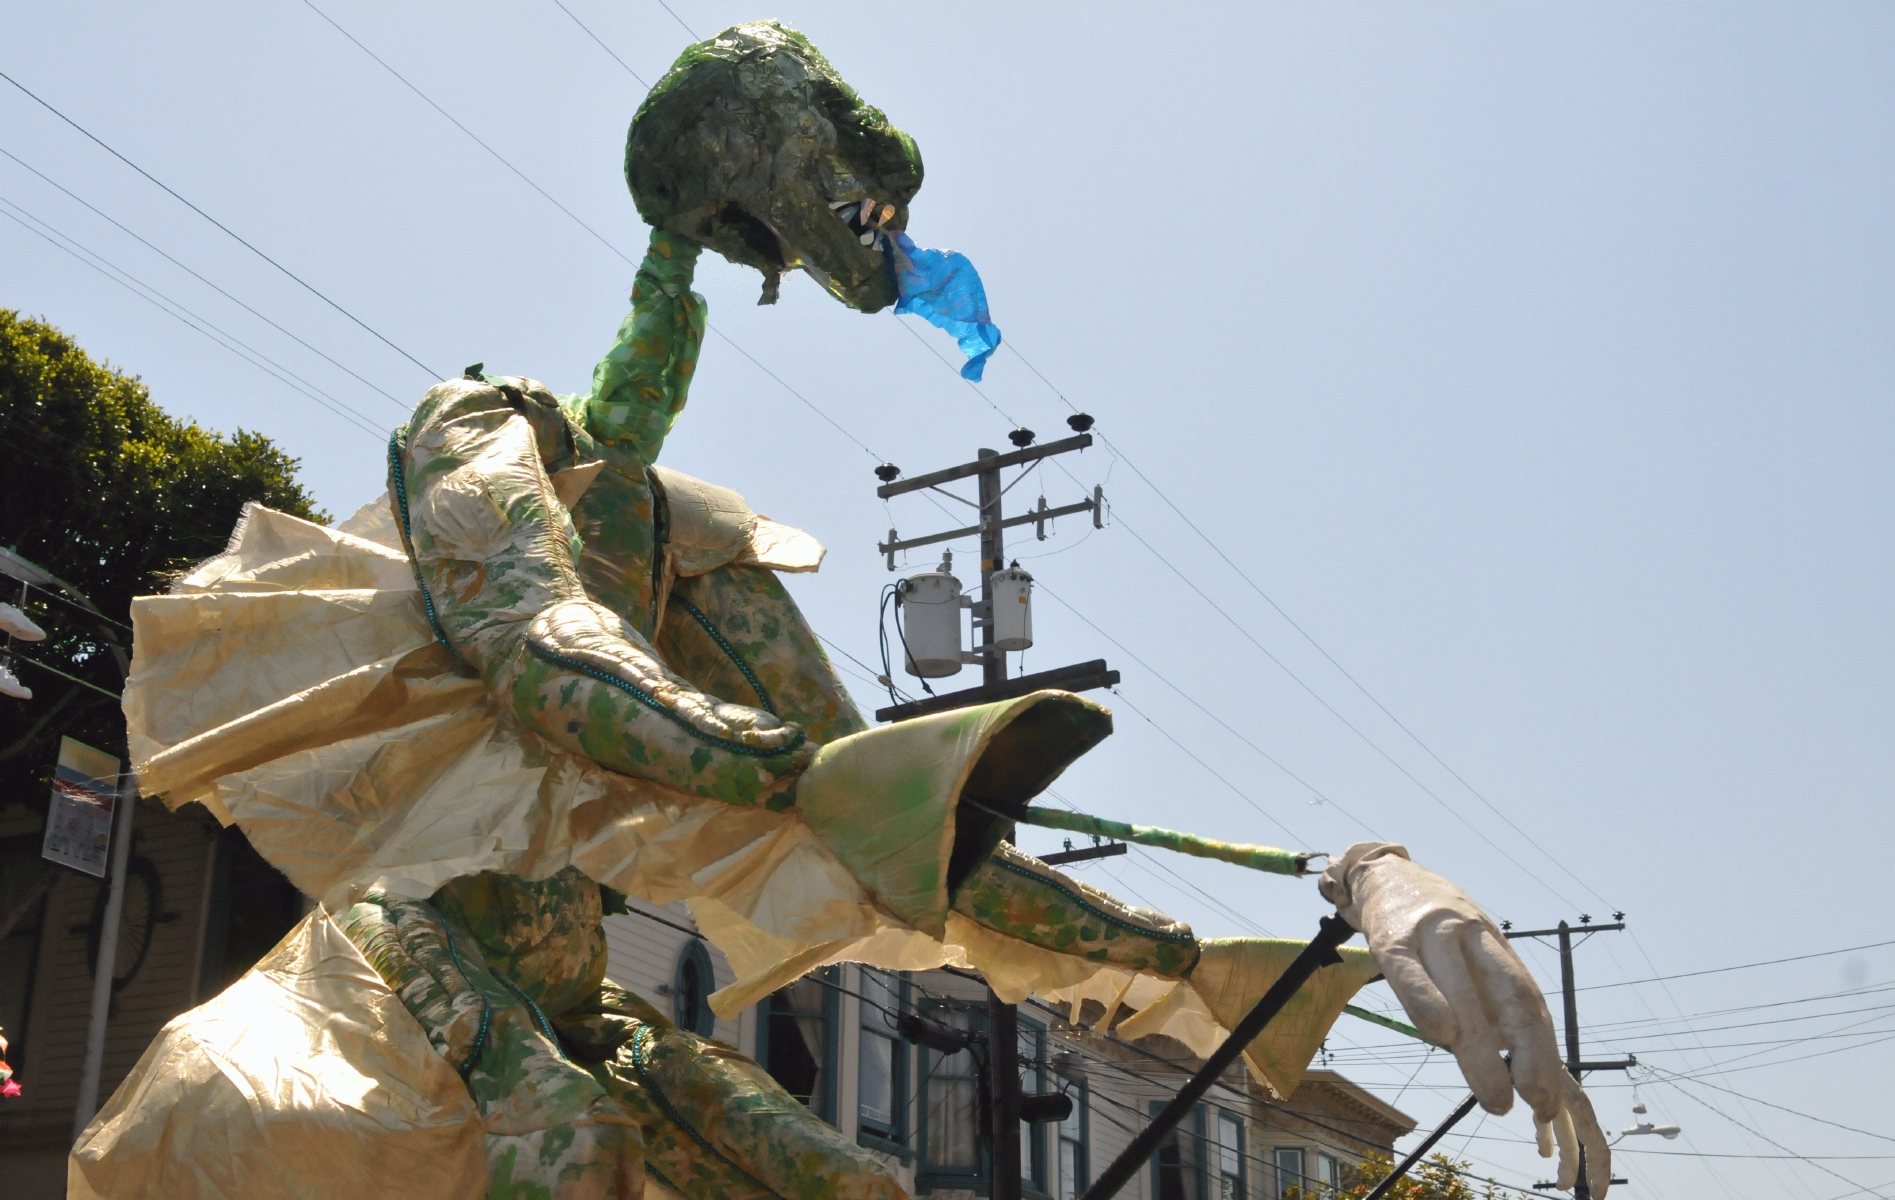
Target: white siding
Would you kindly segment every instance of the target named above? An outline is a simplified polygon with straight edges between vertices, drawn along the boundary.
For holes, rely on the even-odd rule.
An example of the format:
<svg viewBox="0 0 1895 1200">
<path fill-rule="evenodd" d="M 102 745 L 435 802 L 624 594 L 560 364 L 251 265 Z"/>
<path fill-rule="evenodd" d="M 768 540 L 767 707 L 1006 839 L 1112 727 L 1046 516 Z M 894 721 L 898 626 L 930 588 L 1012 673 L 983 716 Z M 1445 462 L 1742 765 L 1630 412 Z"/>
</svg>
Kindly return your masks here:
<svg viewBox="0 0 1895 1200">
<path fill-rule="evenodd" d="M 603 923 L 609 951 L 607 978 L 638 995 L 669 1017 L 673 1012 L 670 990 L 681 951 L 693 936 L 671 926 L 695 928 L 687 908 L 680 902 L 660 906 L 629 899 L 628 903 L 639 915 L 609 915 Z M 748 1052 L 754 1044 L 754 1017 L 747 1013 L 748 1020 L 717 1019 L 712 1036 Z M 735 983 L 735 974 L 725 956 L 707 942 L 717 989 Z"/>
</svg>

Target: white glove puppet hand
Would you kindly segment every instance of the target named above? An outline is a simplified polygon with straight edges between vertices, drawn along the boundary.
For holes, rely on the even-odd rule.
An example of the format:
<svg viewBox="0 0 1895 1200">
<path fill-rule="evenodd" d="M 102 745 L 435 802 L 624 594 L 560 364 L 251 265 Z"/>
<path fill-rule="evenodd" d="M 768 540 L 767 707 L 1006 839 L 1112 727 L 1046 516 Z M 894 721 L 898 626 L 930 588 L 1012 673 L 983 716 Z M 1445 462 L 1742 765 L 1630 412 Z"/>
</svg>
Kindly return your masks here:
<svg viewBox="0 0 1895 1200">
<path fill-rule="evenodd" d="M 1428 1039 L 1450 1047 L 1481 1106 L 1498 1116 L 1511 1110 L 1515 1088 L 1533 1109 L 1540 1156 L 1551 1158 L 1556 1141 L 1559 1155 L 1557 1187 L 1570 1190 L 1577 1181 L 1582 1146 L 1592 1195 L 1603 1200 L 1610 1180 L 1610 1151 L 1586 1094 L 1561 1061 L 1554 1026 L 1539 987 L 1493 921 L 1457 886 L 1412 862 L 1401 845 L 1377 842 L 1354 844 L 1324 871 L 1318 887 L 1346 921 L 1364 934 L 1375 961 L 1412 1022 Z"/>
</svg>

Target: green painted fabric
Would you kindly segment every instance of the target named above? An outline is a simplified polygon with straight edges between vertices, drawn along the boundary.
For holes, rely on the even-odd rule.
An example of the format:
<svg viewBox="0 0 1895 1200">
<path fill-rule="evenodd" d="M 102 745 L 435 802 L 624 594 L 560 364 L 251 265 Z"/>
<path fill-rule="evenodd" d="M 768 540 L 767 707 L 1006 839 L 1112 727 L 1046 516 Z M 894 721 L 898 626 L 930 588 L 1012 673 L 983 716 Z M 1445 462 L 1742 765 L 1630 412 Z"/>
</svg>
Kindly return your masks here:
<svg viewBox="0 0 1895 1200">
<path fill-rule="evenodd" d="M 503 1200 L 632 1200 L 642 1189 L 643 1141 L 636 1114 L 587 1070 L 572 1061 L 562 1049 L 547 1018 L 510 979 L 488 966 L 472 933 L 448 920 L 427 902 L 374 897 L 345 912 L 340 925 L 412 1012 L 442 1056 L 459 1070 L 478 1106 L 485 1128 L 491 1199 Z"/>
<path fill-rule="evenodd" d="M 607 767 L 733 804 L 753 804 L 784 788 L 813 752 L 802 729 L 758 708 L 712 696 L 669 668 L 637 626 L 641 604 L 649 627 L 656 534 L 642 463 L 658 448 L 683 402 L 697 343 L 659 319 L 668 311 L 690 332 L 689 290 L 674 296 L 696 251 L 671 259 L 655 249 L 646 262 L 660 278 L 642 281 L 625 337 L 599 370 L 601 393 L 587 403 L 585 429 L 576 429 L 557 400 L 531 379 L 451 380 L 432 389 L 391 448 L 391 484 L 402 514 L 404 537 L 439 635 L 532 730 Z M 590 450 L 609 456 L 574 517 L 559 500 L 546 468 Z M 592 573 L 617 586 L 590 596 L 582 579 L 582 528 L 593 530 Z"/>
<path fill-rule="evenodd" d="M 562 1013 L 595 994 L 605 977 L 608 952 L 602 926 L 603 904 L 599 886 L 575 868 L 569 867 L 546 880 L 530 883 L 517 877 L 488 872 L 451 881 L 431 899 L 444 918 L 473 937 L 487 965 L 502 973 L 546 1013 Z"/>
<path fill-rule="evenodd" d="M 1199 959 L 1199 945 L 1188 926 L 1146 909 L 1131 906 L 1106 893 L 1069 878 L 1004 842 L 964 881 L 954 896 L 953 909 L 988 928 L 1043 948 L 1081 957 L 1095 962 L 1177 978 L 1186 975 Z"/>
<path fill-rule="evenodd" d="M 787 1093 L 758 1064 L 724 1044 L 681 1031 L 652 1006 L 609 983 L 592 1004 L 561 1019 L 556 1026 L 570 1044 L 612 1048 L 592 1062 L 595 1077 L 639 1119 L 648 1173 L 693 1200 L 907 1200 L 896 1180 L 881 1163 Z"/>
<path fill-rule="evenodd" d="M 805 729 L 812 741 L 823 745 L 868 728 L 819 641 L 775 572 L 763 567 L 732 565 L 698 576 L 679 579 L 674 586 L 655 645 L 668 663 L 709 692 L 762 706 L 765 695 L 778 716 Z M 765 692 L 759 695 L 751 679 Z"/>
</svg>

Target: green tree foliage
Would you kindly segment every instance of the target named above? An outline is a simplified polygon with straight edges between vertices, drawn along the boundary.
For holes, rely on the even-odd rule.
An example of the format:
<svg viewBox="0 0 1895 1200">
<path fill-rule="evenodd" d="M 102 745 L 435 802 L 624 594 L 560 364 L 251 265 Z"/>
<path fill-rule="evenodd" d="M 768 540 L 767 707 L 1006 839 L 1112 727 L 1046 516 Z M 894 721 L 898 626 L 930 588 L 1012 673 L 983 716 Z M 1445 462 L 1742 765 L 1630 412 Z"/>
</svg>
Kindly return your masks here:
<svg viewBox="0 0 1895 1200">
<path fill-rule="evenodd" d="M 57 328 L 0 308 L 0 542 L 85 593 L 110 620 L 128 625 L 131 597 L 160 590 L 181 570 L 222 550 L 245 503 L 254 500 L 299 516 L 327 522 L 295 479 L 298 462 L 261 435 L 240 430 L 227 437 L 165 413 L 138 379 L 96 362 Z M 124 721 L 115 700 L 31 665 L 16 664 L 15 672 L 36 694 L 31 702 L 0 698 L 0 837 L 44 814 L 49 773 L 62 733 L 122 757 L 125 745 Z M 122 681 L 99 621 L 34 590 L 25 609 L 49 635 L 43 643 L 15 646 L 23 654 L 116 694 Z M 18 587 L 0 579 L 0 600 L 18 604 Z M 108 627 L 130 653 L 130 629 Z"/>
<path fill-rule="evenodd" d="M 1457 1163 L 1444 1154 L 1437 1153 L 1422 1161 L 1417 1168 L 1396 1183 L 1387 1194 L 1389 1200 L 1494 1200 L 1500 1194 L 1492 1180 L 1476 1183 L 1466 1174 L 1473 1164 L 1464 1160 Z M 1348 1180 L 1340 1189 L 1291 1187 L 1284 1192 L 1285 1200 L 1349 1200 L 1364 1197 L 1394 1169 L 1392 1157 L 1371 1151 L 1348 1174 Z"/>
</svg>

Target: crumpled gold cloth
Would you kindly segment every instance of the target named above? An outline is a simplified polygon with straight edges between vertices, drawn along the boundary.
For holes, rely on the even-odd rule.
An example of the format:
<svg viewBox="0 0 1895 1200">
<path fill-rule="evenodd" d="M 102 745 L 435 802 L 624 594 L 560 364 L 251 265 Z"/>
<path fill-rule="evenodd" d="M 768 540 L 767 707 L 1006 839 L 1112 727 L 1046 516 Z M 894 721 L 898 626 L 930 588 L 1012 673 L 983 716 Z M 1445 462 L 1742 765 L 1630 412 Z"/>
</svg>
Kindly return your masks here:
<svg viewBox="0 0 1895 1200">
<path fill-rule="evenodd" d="M 162 1197 L 166 1200 L 384 1200 L 461 1200 L 487 1192 L 482 1124 L 474 1100 L 452 1067 L 434 1050 L 422 1028 L 350 940 L 318 908 L 254 968 L 214 999 L 169 1022 L 86 1130 L 68 1159 L 68 1200 Z"/>
</svg>

